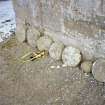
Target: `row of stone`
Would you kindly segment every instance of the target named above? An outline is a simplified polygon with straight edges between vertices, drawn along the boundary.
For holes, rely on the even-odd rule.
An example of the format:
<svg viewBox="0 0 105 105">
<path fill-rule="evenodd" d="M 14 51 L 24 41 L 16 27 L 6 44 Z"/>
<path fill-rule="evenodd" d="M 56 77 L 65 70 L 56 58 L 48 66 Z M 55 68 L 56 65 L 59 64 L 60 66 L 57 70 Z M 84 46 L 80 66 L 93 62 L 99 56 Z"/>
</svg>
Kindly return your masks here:
<svg viewBox="0 0 105 105">
<path fill-rule="evenodd" d="M 104 71 L 105 65 L 105 60 L 101 59 L 97 60 L 94 62 L 90 61 L 86 61 L 82 62 L 82 55 L 80 51 L 76 48 L 72 46 L 68 46 L 66 47 L 60 42 L 54 42 L 49 36 L 45 35 L 41 37 L 41 35 L 39 31 L 38 32 L 35 28 L 31 28 L 28 30 L 27 37 L 28 43 L 33 47 L 35 47 L 36 44 L 39 50 L 45 50 L 49 51 L 49 54 L 53 59 L 58 60 L 62 60 L 64 64 L 65 65 L 74 67 L 79 65 L 81 62 L 81 69 L 86 73 L 91 73 L 91 71 L 93 75 L 96 80 L 103 82 L 105 82 L 105 69 Z M 17 39 L 21 42 L 23 42 L 25 39 L 25 35 L 23 34 L 17 34 Z"/>
<path fill-rule="evenodd" d="M 64 45 L 60 42 L 53 42 L 53 41 L 50 37 L 46 36 L 42 36 L 44 37 L 40 37 L 37 41 L 37 48 L 40 50 L 45 50 L 49 51 L 49 55 L 54 59 L 57 60 L 61 60 L 62 58 L 62 60 L 65 65 L 75 67 L 76 66 L 80 63 L 81 59 L 81 55 L 79 50 L 71 46 L 69 46 L 65 48 L 64 49 Z"/>
<path fill-rule="evenodd" d="M 64 64 L 64 65 L 72 67 L 75 67 L 79 65 L 80 63 L 81 67 L 81 70 L 82 68 L 83 72 L 88 73 L 92 73 L 95 79 L 101 82 L 105 82 L 105 72 L 104 68 L 105 64 L 105 60 L 101 59 L 97 60 L 93 63 L 92 61 L 83 61 L 82 63 L 82 55 L 79 49 L 76 48 L 72 46 L 66 46 L 66 47 L 62 44 L 64 43 L 58 42 L 54 42 L 50 37 L 45 35 L 45 36 L 40 37 L 37 41 L 37 47 L 40 51 L 43 50 L 47 50 L 49 53 L 50 57 L 51 57 L 55 60 L 62 60 Z"/>
</svg>

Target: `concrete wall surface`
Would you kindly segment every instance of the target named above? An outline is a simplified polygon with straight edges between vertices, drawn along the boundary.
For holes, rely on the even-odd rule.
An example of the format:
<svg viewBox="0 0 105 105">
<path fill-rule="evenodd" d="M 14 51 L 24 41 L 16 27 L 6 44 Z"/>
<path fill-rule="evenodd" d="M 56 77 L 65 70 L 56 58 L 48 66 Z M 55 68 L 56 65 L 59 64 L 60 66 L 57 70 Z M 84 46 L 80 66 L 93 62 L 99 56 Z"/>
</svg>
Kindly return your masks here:
<svg viewBox="0 0 105 105">
<path fill-rule="evenodd" d="M 44 29 L 46 34 L 47 34 L 53 38 L 55 40 L 61 41 L 62 42 L 66 45 L 72 45 L 80 49 L 83 54 L 84 58 L 89 59 L 99 58 L 101 57 L 105 58 L 105 0 L 13 0 L 13 3 L 16 15 L 17 29 L 16 34 L 17 32 L 17 37 L 21 37 L 19 38 L 21 39 L 26 37 L 26 35 L 30 35 L 30 33 L 27 34 L 27 26 L 29 30 L 29 28 L 33 27 L 37 29 Z"/>
</svg>

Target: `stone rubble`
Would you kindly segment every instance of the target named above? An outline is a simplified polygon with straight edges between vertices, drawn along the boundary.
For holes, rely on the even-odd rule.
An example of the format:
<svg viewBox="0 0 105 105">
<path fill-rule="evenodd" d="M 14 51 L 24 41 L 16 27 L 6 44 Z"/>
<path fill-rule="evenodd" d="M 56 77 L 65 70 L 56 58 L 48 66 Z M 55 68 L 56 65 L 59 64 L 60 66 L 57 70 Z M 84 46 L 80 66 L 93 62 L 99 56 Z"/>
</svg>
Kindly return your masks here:
<svg viewBox="0 0 105 105">
<path fill-rule="evenodd" d="M 40 51 L 45 50 L 47 50 L 48 51 L 50 47 L 53 42 L 51 38 L 47 36 L 43 36 L 39 38 L 36 43 L 37 43 L 37 47 Z"/>
<path fill-rule="evenodd" d="M 49 54 L 53 59 L 57 60 L 61 60 L 62 54 L 63 48 L 64 50 L 64 45 L 60 42 L 54 42 L 51 46 L 49 50 Z"/>
<path fill-rule="evenodd" d="M 46 35 L 42 36 L 40 36 L 40 32 L 34 28 L 32 28 L 28 31 L 27 35 L 28 33 L 27 40 L 28 38 L 28 43 L 33 47 L 37 46 L 37 47 L 40 51 L 45 50 L 49 51 L 49 53 L 50 57 L 54 59 L 55 60 L 61 60 L 63 61 L 63 65 L 73 67 L 79 66 L 78 65 L 81 61 L 81 55 L 80 50 L 72 46 L 66 46 L 64 49 L 64 44 L 60 42 L 53 42 L 53 41 L 50 37 Z M 105 76 L 104 70 L 104 66 L 105 60 L 97 60 L 94 64 L 92 68 L 92 61 L 85 61 L 81 63 L 81 69 L 82 69 L 84 73 L 91 73 L 91 71 L 93 75 L 96 80 L 101 82 L 105 82 L 105 79 L 104 74 Z M 56 68 L 60 68 L 59 64 Z M 22 37 L 24 38 L 19 40 L 22 40 L 26 38 L 24 37 Z M 52 66 L 51 68 L 53 68 Z M 99 68 L 100 67 L 102 68 Z"/>
<path fill-rule="evenodd" d="M 80 52 L 77 48 L 70 46 L 69 46 L 65 48 L 62 54 L 62 59 L 64 64 L 68 66 L 75 67 L 79 64 L 81 60 L 81 56 Z"/>
<path fill-rule="evenodd" d="M 82 69 L 84 73 L 91 73 L 92 69 L 92 62 L 90 61 L 85 61 L 81 63 L 81 69 Z"/>
<path fill-rule="evenodd" d="M 105 82 L 105 59 L 99 59 L 95 61 L 92 68 L 92 73 L 94 77 L 97 81 L 104 82 Z"/>
<path fill-rule="evenodd" d="M 14 9 L 16 14 L 17 32 L 17 36 L 20 41 L 24 41 L 25 37 L 26 34 L 24 25 L 25 21 L 31 25 L 45 30 L 49 30 L 50 31 L 45 33 L 48 33 L 50 37 L 56 40 L 61 41 L 64 45 L 69 46 L 75 46 L 75 47 L 80 49 L 78 53 L 76 51 L 72 51 L 76 48 L 71 48 L 69 52 L 68 49 L 66 53 L 62 55 L 62 59 L 64 63 L 64 65 L 75 66 L 76 66 L 80 63 L 81 59 L 80 51 L 81 51 L 82 55 L 83 55 L 83 59 L 87 60 L 91 60 L 94 61 L 94 59 L 99 58 L 105 58 L 105 9 L 105 0 L 11 0 L 13 1 Z M 52 43 L 51 39 L 47 38 L 43 39 L 44 38 L 37 40 L 37 46 L 39 50 L 49 50 L 50 46 Z M 34 41 L 34 37 L 31 44 L 31 38 L 29 41 L 30 45 L 35 46 Z M 87 63 L 85 68 L 85 72 L 89 72 L 88 64 Z M 29 36 L 27 37 L 32 37 L 30 36 Z"/>
</svg>

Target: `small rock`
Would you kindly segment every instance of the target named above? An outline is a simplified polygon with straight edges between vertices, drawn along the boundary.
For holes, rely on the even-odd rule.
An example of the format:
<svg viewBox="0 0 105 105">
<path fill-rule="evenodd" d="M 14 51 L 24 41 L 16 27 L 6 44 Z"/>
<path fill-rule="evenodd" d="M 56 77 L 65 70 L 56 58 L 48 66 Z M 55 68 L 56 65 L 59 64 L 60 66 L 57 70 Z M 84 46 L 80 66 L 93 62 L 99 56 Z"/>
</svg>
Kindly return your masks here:
<svg viewBox="0 0 105 105">
<path fill-rule="evenodd" d="M 66 47 L 63 52 L 62 55 L 62 59 L 64 64 L 68 66 L 75 67 L 80 63 L 81 59 L 81 55 L 79 49 L 75 48 L 71 46 L 67 47 Z"/>
<path fill-rule="evenodd" d="M 62 67 L 67 67 L 67 65 L 63 64 L 62 63 Z"/>
<path fill-rule="evenodd" d="M 92 69 L 92 73 L 94 77 L 97 81 L 104 82 L 105 82 L 105 60 L 103 59 L 98 59 L 100 60 L 96 60 L 93 65 Z"/>
<path fill-rule="evenodd" d="M 85 62 L 81 63 L 81 69 L 86 73 L 90 73 L 92 70 L 92 62 L 90 61 L 83 61 Z"/>
<path fill-rule="evenodd" d="M 60 67 L 58 64 L 56 68 L 59 69 Z"/>
<path fill-rule="evenodd" d="M 48 51 L 52 43 L 53 42 L 51 38 L 47 36 L 44 36 L 40 37 L 37 41 L 37 47 L 40 51 L 45 50 L 47 50 Z"/>
<path fill-rule="evenodd" d="M 51 69 L 54 69 L 56 67 L 54 66 L 50 66 Z"/>
<path fill-rule="evenodd" d="M 62 52 L 64 48 L 64 45 L 62 43 L 58 43 L 56 42 L 52 44 L 49 50 L 49 54 L 52 58 L 56 60 L 60 60 L 62 55 Z"/>
<path fill-rule="evenodd" d="M 34 28 L 32 26 L 28 31 L 27 36 L 28 42 L 33 48 L 36 47 L 36 42 L 40 36 L 40 32 Z"/>
</svg>

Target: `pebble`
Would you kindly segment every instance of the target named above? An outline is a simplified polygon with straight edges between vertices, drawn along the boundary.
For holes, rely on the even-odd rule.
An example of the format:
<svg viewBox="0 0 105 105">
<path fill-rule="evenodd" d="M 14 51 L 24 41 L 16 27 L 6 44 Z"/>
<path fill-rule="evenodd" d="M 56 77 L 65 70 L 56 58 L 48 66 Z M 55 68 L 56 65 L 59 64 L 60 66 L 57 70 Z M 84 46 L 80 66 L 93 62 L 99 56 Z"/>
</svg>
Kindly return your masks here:
<svg viewBox="0 0 105 105">
<path fill-rule="evenodd" d="M 63 64 L 62 63 L 62 67 L 67 67 L 67 65 Z"/>
<path fill-rule="evenodd" d="M 64 64 L 68 66 L 75 67 L 80 63 L 81 59 L 81 57 L 80 50 L 74 47 L 70 46 L 69 46 L 65 48 L 62 54 L 62 59 Z"/>
<path fill-rule="evenodd" d="M 105 82 L 105 59 L 99 59 L 95 61 L 92 68 L 92 73 L 94 77 L 97 81 L 104 82 Z"/>
<path fill-rule="evenodd" d="M 60 67 L 58 64 L 56 68 L 59 69 Z"/>
<path fill-rule="evenodd" d="M 47 50 L 48 51 L 50 47 L 53 42 L 51 38 L 47 36 L 44 36 L 40 37 L 37 41 L 37 47 L 40 51 L 45 50 Z"/>
<path fill-rule="evenodd" d="M 81 63 L 81 69 L 82 69 L 84 73 L 90 73 L 92 70 L 92 62 L 90 61 L 85 61 Z"/>
<path fill-rule="evenodd" d="M 50 66 L 51 69 L 55 68 L 55 66 Z"/>
<path fill-rule="evenodd" d="M 64 45 L 63 44 L 59 42 L 56 42 L 52 44 L 49 50 L 49 54 L 52 58 L 56 60 L 60 60 L 61 58 L 64 47 Z"/>
</svg>

